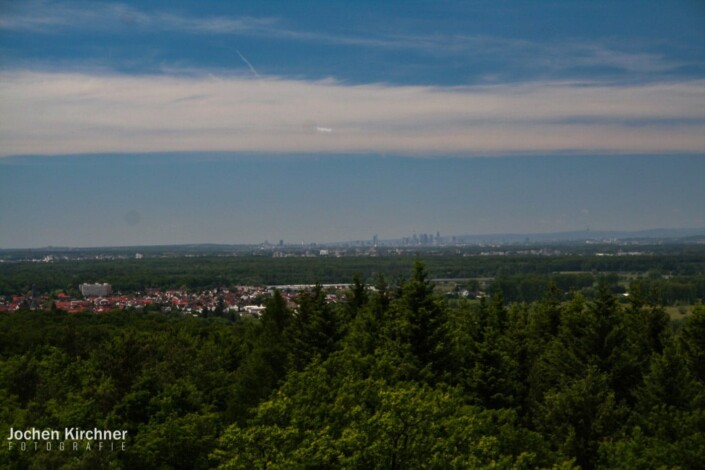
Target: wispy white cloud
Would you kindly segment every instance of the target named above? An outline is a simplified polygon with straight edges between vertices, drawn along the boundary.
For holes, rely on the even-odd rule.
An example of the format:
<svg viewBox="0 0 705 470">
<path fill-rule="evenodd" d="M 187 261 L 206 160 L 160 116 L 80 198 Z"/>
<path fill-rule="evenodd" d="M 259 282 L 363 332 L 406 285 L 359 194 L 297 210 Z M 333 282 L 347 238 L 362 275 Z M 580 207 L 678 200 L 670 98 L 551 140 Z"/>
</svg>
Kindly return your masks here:
<svg viewBox="0 0 705 470">
<path fill-rule="evenodd" d="M 7 72 L 0 74 L 0 155 L 170 151 L 342 152 L 391 152 L 413 155 L 459 154 L 468 155 L 532 152 L 656 153 L 705 152 L 705 80 L 626 86 L 568 82 L 543 82 L 452 88 L 397 86 L 378 84 L 350 86 L 331 80 L 313 82 L 271 78 L 250 79 L 239 77 L 133 76 L 83 73 Z M 336 129 L 329 133 L 317 129 Z"/>
<path fill-rule="evenodd" d="M 598 41 L 588 42 L 570 41 L 564 44 L 533 44 L 542 65 L 555 69 L 605 67 L 641 74 L 646 73 L 657 73 L 673 71 L 687 64 L 682 61 L 670 59 L 661 54 L 653 52 L 639 52 L 618 50 Z"/>
<path fill-rule="evenodd" d="M 258 18 L 246 16 L 234 17 L 215 16 L 207 17 L 189 16 L 168 11 L 145 11 L 122 3 L 98 2 L 83 3 L 71 2 L 58 2 L 28 1 L 21 4 L 22 8 L 17 6 L 0 11 L 0 29 L 12 31 L 30 31 L 38 33 L 53 34 L 72 30 L 113 32 L 118 31 L 129 33 L 136 30 L 155 31 L 178 31 L 186 33 L 238 34 L 270 31 L 279 20 L 275 18 Z"/>
<path fill-rule="evenodd" d="M 151 16 L 132 7 L 118 3 L 104 3 L 94 2 L 89 5 L 70 2 L 64 3 L 37 1 L 30 1 L 22 3 L 8 4 L 0 13 L 0 30 L 18 31 L 29 31 L 37 33 L 58 33 L 69 29 L 88 30 L 103 30 L 118 25 L 122 26 L 144 24 L 151 22 Z"/>
<path fill-rule="evenodd" d="M 596 40 L 588 42 L 567 39 L 559 44 L 521 39 L 479 35 L 445 34 L 407 34 L 401 33 L 389 34 L 367 31 L 356 34 L 334 34 L 329 32 L 300 30 L 280 18 L 241 16 L 206 16 L 190 15 L 168 10 L 147 11 L 119 3 L 91 3 L 28 1 L 23 8 L 0 10 L 0 30 L 21 30 L 49 34 L 75 30 L 132 33 L 136 31 L 149 32 L 162 31 L 189 34 L 243 35 L 336 45 L 396 50 L 413 50 L 434 55 L 472 56 L 530 68 L 537 68 L 547 72 L 576 68 L 589 68 L 606 67 L 633 73 L 655 73 L 671 71 L 688 64 L 682 61 L 674 60 L 657 53 L 620 49 L 604 41 Z"/>
<path fill-rule="evenodd" d="M 265 34 L 270 33 L 276 30 L 276 26 L 280 21 L 276 18 L 260 18 L 244 16 L 242 17 L 189 17 L 181 16 L 169 13 L 160 12 L 149 17 L 150 25 L 156 29 L 195 33 L 220 34 Z"/>
</svg>

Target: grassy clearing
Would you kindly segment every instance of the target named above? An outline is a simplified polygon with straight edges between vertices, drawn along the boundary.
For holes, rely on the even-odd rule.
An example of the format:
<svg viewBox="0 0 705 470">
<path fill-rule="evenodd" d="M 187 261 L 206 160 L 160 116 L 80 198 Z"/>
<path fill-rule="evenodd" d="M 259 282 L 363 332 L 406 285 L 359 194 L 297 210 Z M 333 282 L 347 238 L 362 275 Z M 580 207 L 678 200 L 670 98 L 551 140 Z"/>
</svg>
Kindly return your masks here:
<svg viewBox="0 0 705 470">
<path fill-rule="evenodd" d="M 679 306 L 670 306 L 664 307 L 665 312 L 670 316 L 671 320 L 683 319 L 689 316 L 693 311 L 696 305 L 683 305 Z"/>
</svg>

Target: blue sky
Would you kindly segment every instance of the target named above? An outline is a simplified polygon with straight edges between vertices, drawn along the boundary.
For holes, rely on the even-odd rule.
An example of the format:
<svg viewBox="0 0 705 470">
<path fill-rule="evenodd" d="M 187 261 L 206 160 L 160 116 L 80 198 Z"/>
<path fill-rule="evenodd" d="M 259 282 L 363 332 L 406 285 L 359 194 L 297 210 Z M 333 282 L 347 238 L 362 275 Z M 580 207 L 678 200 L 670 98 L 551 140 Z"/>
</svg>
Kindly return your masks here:
<svg viewBox="0 0 705 470">
<path fill-rule="evenodd" d="M 10 0 L 0 4 L 0 247 L 128 245 L 175 243 L 255 243 L 267 240 L 322 242 L 373 237 L 392 238 L 423 232 L 448 234 L 527 233 L 585 229 L 641 229 L 661 227 L 705 227 L 705 8 L 701 1 L 578 2 L 416 1 L 394 2 L 67 2 Z"/>
</svg>

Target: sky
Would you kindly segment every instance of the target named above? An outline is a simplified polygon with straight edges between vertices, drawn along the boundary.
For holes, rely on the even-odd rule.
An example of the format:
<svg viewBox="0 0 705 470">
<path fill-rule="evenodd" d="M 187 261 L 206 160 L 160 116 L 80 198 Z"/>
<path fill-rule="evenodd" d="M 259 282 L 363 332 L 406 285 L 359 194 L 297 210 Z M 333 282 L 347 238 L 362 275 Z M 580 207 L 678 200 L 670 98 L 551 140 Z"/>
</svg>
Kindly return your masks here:
<svg viewBox="0 0 705 470">
<path fill-rule="evenodd" d="M 667 228 L 705 227 L 705 4 L 701 1 L 408 1 L 370 2 L 138 1 L 0 1 L 0 248 L 137 245 L 189 243 L 334 242 L 440 232 L 447 235 Z"/>
</svg>

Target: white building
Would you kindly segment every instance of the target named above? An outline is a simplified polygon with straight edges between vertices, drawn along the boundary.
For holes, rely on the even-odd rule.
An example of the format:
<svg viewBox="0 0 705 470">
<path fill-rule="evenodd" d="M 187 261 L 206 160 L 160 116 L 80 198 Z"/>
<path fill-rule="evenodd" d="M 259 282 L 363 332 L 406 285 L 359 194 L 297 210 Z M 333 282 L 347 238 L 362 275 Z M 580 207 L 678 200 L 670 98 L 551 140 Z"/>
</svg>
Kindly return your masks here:
<svg viewBox="0 0 705 470">
<path fill-rule="evenodd" d="M 259 318 L 267 307 L 255 305 L 247 305 L 242 308 L 243 312 L 248 315 Z"/>
<path fill-rule="evenodd" d="M 112 285 L 105 283 L 102 284 L 98 283 L 93 284 L 81 284 L 79 287 L 81 294 L 85 297 L 102 297 L 107 296 L 112 294 Z"/>
</svg>

